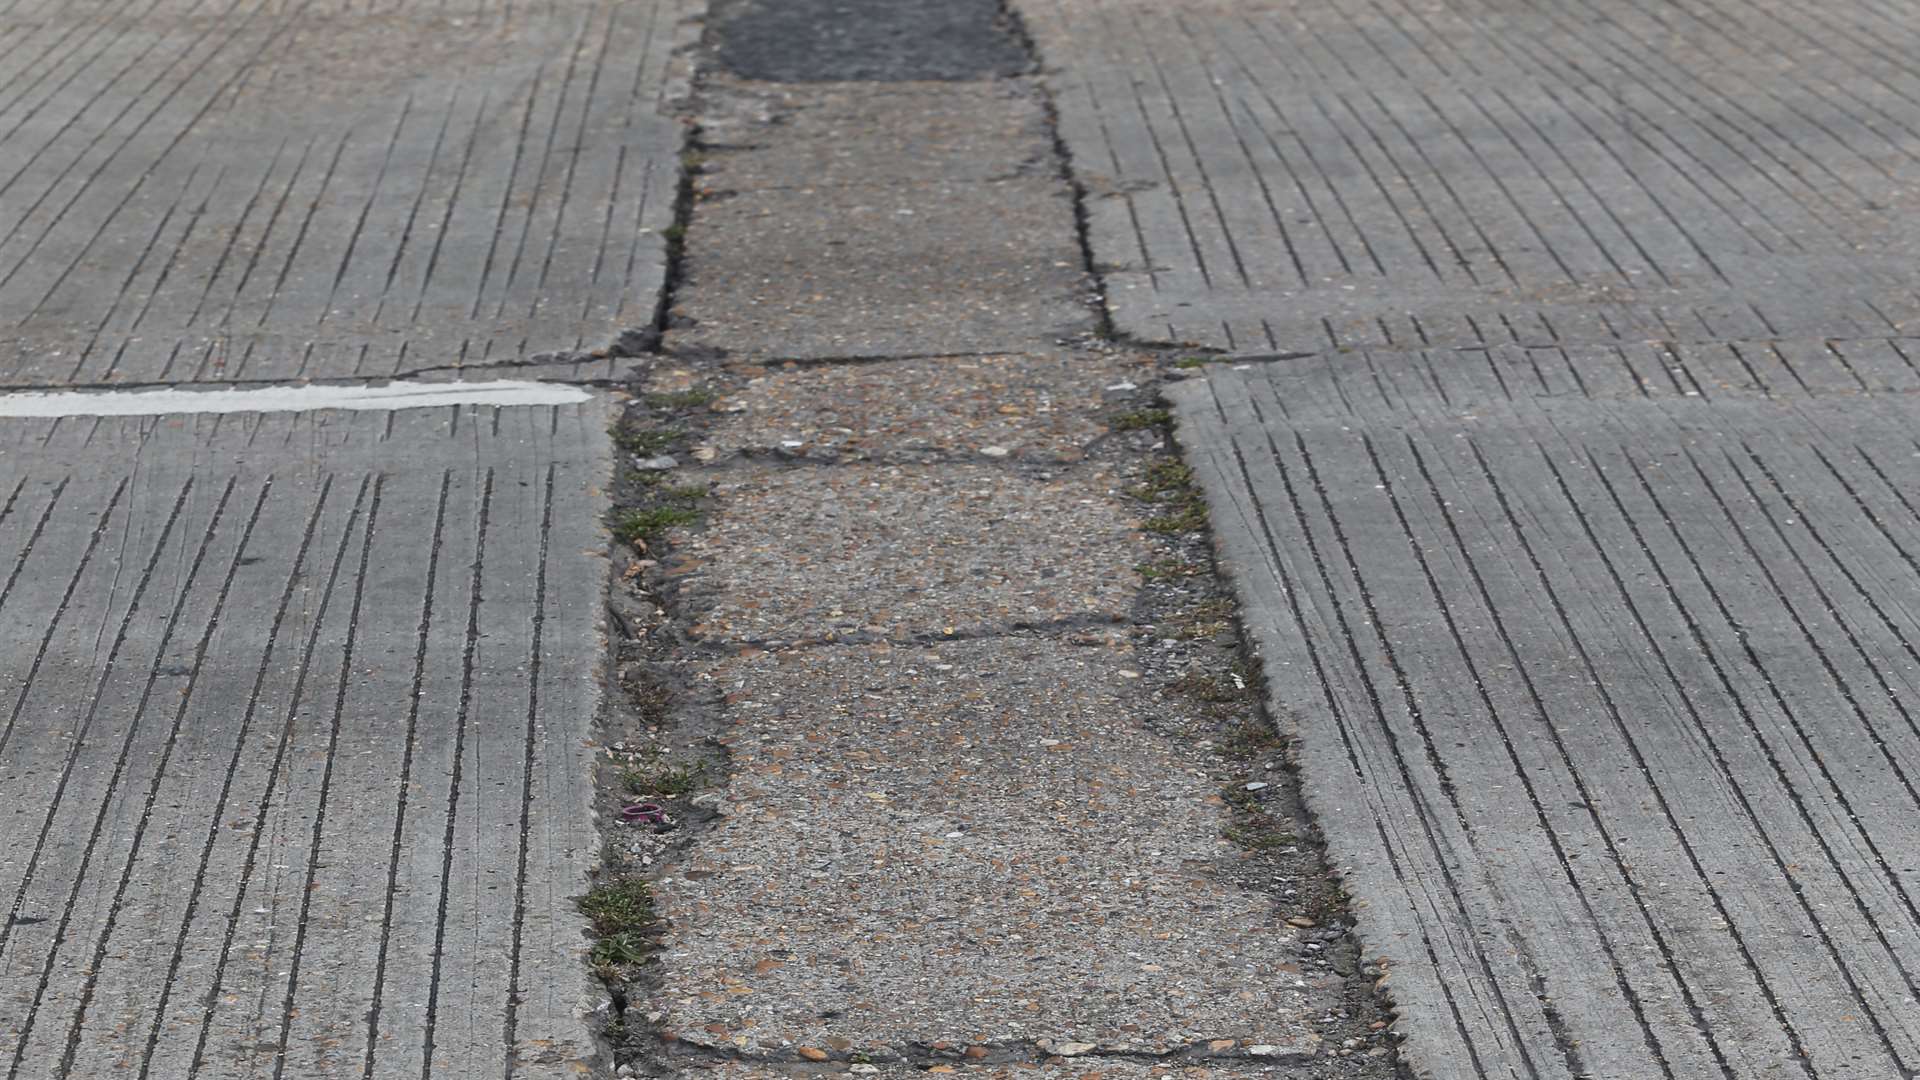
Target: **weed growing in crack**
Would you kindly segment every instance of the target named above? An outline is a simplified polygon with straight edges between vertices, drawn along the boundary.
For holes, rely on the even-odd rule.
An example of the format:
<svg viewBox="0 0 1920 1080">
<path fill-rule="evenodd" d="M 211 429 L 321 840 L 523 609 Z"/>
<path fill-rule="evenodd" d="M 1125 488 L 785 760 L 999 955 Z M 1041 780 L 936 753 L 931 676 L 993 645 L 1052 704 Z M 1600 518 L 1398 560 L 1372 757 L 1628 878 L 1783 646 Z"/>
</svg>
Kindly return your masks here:
<svg viewBox="0 0 1920 1080">
<path fill-rule="evenodd" d="M 684 437 L 685 432 L 677 428 L 657 428 L 639 429 L 623 428 L 614 430 L 613 437 L 616 446 L 629 453 L 648 458 L 657 455 Z"/>
<path fill-rule="evenodd" d="M 614 530 L 621 539 L 638 547 L 649 547 L 669 528 L 696 523 L 703 517 L 698 505 L 708 494 L 708 488 L 702 484 L 676 486 L 659 490 L 656 505 L 621 511 L 614 518 Z"/>
<path fill-rule="evenodd" d="M 1109 424 L 1112 429 L 1119 432 L 1137 431 L 1168 426 L 1172 424 L 1172 415 L 1169 410 L 1156 408 L 1139 410 L 1117 414 L 1109 418 Z"/>
<path fill-rule="evenodd" d="M 1193 492 L 1192 469 L 1181 462 L 1171 459 L 1159 459 L 1150 464 L 1145 471 L 1142 483 L 1131 489 L 1129 493 L 1135 498 L 1149 502 L 1168 502 Z"/>
<path fill-rule="evenodd" d="M 595 941 L 589 951 L 588 960 L 598 976 L 612 988 L 626 982 L 632 969 L 646 962 L 655 947 L 649 935 L 658 922 L 650 886 L 638 877 L 624 877 L 597 884 L 579 902 L 578 907 L 588 919 Z"/>
<path fill-rule="evenodd" d="M 698 509 L 682 506 L 656 506 L 647 509 L 626 511 L 618 515 L 615 522 L 616 532 L 621 539 L 631 544 L 649 544 L 670 528 L 697 522 L 702 517 Z"/>
<path fill-rule="evenodd" d="M 1281 749 L 1286 744 L 1270 722 L 1259 716 L 1244 718 L 1227 732 L 1223 741 L 1223 750 L 1232 756 L 1249 759 Z"/>
<path fill-rule="evenodd" d="M 1220 833 L 1224 838 L 1246 850 L 1256 852 L 1274 852 L 1296 845 L 1300 838 L 1272 815 L 1255 811 L 1241 814 L 1241 820 L 1223 827 Z"/>
<path fill-rule="evenodd" d="M 1159 508 L 1161 512 L 1150 517 L 1141 524 L 1147 531 L 1163 535 L 1177 535 L 1201 531 L 1207 527 L 1208 519 L 1204 500 L 1193 480 L 1192 470 L 1180 461 L 1160 458 L 1147 467 L 1141 483 L 1130 489 L 1129 494 L 1134 498 Z"/>
<path fill-rule="evenodd" d="M 1186 507 L 1175 513 L 1152 516 L 1142 526 L 1149 531 L 1165 535 L 1172 535 L 1199 531 L 1205 527 L 1208 521 L 1204 507 L 1197 505 Z"/>
<path fill-rule="evenodd" d="M 639 931 L 632 931 L 607 936 L 596 941 L 589 953 L 589 963 L 596 968 L 611 969 L 617 975 L 621 969 L 633 967 L 646 962 L 652 951 L 653 943 Z"/>
<path fill-rule="evenodd" d="M 579 902 L 580 911 L 587 917 L 596 936 L 607 938 L 621 934 L 637 932 L 650 928 L 656 921 L 655 905 L 648 883 L 636 876 L 603 882 L 594 886 Z"/>
<path fill-rule="evenodd" d="M 1169 581 L 1199 576 L 1207 571 L 1207 567 L 1197 562 L 1177 559 L 1164 559 L 1153 562 L 1140 564 L 1134 569 L 1147 581 Z"/>
<path fill-rule="evenodd" d="M 704 760 L 689 764 L 670 765 L 659 763 L 633 767 L 622 771 L 621 780 L 628 790 L 637 795 L 676 797 L 692 793 L 707 783 L 707 765 Z"/>
<path fill-rule="evenodd" d="M 652 408 L 663 410 L 673 410 L 699 408 L 712 404 L 720 396 L 717 390 L 702 387 L 670 392 L 648 394 L 645 399 L 647 405 Z"/>
</svg>

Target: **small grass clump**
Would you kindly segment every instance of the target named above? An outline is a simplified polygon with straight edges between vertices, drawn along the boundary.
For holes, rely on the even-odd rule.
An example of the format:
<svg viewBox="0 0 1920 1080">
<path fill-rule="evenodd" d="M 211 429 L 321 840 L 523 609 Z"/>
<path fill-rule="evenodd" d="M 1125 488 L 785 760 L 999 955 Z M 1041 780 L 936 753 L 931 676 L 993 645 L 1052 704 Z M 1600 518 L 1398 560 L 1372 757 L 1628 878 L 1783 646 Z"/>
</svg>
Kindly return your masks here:
<svg viewBox="0 0 1920 1080">
<path fill-rule="evenodd" d="M 704 407 L 713 403 L 719 396 L 718 392 L 709 388 L 693 388 L 685 390 L 650 394 L 645 399 L 648 406 L 655 409 L 666 410 L 691 409 Z"/>
<path fill-rule="evenodd" d="M 1265 755 L 1283 747 L 1284 741 L 1272 724 L 1260 717 L 1251 717 L 1242 720 L 1228 731 L 1223 741 L 1223 749 L 1234 757 L 1251 758 Z"/>
<path fill-rule="evenodd" d="M 614 530 L 623 541 L 638 545 L 649 544 L 670 528 L 700 521 L 699 503 L 709 492 L 704 484 L 688 484 L 661 489 L 657 486 L 654 505 L 622 511 L 614 519 Z"/>
<path fill-rule="evenodd" d="M 1223 827 L 1222 834 L 1225 838 L 1246 850 L 1256 852 L 1268 852 L 1282 849 L 1298 842 L 1297 836 L 1277 819 L 1268 814 L 1256 812 L 1245 815 L 1242 821 Z"/>
<path fill-rule="evenodd" d="M 621 428 L 612 433 L 616 446 L 629 453 L 647 457 L 656 456 L 683 437 L 685 433 L 677 428 L 653 428 L 641 429 Z"/>
<path fill-rule="evenodd" d="M 624 876 L 597 883 L 578 903 L 579 910 L 587 917 L 595 940 L 588 953 L 588 960 L 598 976 L 611 987 L 626 983 L 633 968 L 647 961 L 656 945 L 649 935 L 658 922 L 654 900 L 647 882 L 637 877 Z"/>
<path fill-rule="evenodd" d="M 1145 409 L 1112 415 L 1108 421 L 1114 431 L 1123 432 L 1144 430 L 1171 425 L 1172 414 L 1167 409 Z"/>
<path fill-rule="evenodd" d="M 636 934 L 651 927 L 657 921 L 654 902 L 648 883 L 636 877 L 624 877 L 596 884 L 579 902 L 580 910 L 588 919 L 595 935 L 604 940 L 628 934 Z"/>
<path fill-rule="evenodd" d="M 705 784 L 707 777 L 707 764 L 703 761 L 690 764 L 669 765 L 661 764 L 630 768 L 622 772 L 622 781 L 633 794 L 669 797 L 676 797 L 696 791 Z"/>
<path fill-rule="evenodd" d="M 1205 528 L 1208 520 L 1204 506 L 1197 504 L 1188 505 L 1173 513 L 1156 515 L 1147 519 L 1142 526 L 1148 531 L 1164 535 L 1176 535 L 1199 531 Z"/>
<path fill-rule="evenodd" d="M 664 505 L 638 510 L 625 511 L 616 516 L 615 529 L 620 538 L 629 543 L 644 543 L 656 539 L 669 528 L 695 523 L 702 517 L 697 509 L 685 506 Z"/>
<path fill-rule="evenodd" d="M 1203 530 L 1208 521 L 1205 503 L 1194 483 L 1192 469 L 1175 459 L 1160 459 L 1146 469 L 1141 483 L 1130 490 L 1130 494 L 1141 501 L 1162 506 L 1163 512 L 1148 518 L 1142 525 L 1148 531 L 1164 535 L 1176 535 Z"/>
<path fill-rule="evenodd" d="M 1145 580 L 1152 581 L 1175 580 L 1197 576 L 1205 572 L 1205 567 L 1198 563 L 1174 559 L 1165 559 L 1154 562 L 1139 564 L 1135 569 Z"/>
<path fill-rule="evenodd" d="M 1175 501 L 1194 494 L 1192 469 L 1182 462 L 1171 459 L 1160 459 L 1149 465 L 1144 474 L 1142 483 L 1134 487 L 1130 492 L 1134 497 L 1146 502 L 1164 502 Z"/>
<path fill-rule="evenodd" d="M 652 948 L 652 942 L 639 932 L 625 932 L 598 939 L 590 950 L 589 961 L 592 966 L 604 970 L 631 967 L 645 962 Z"/>
<path fill-rule="evenodd" d="M 1188 356 L 1177 360 L 1174 366 L 1179 369 L 1194 369 L 1202 367 L 1209 362 L 1209 357 L 1203 356 Z"/>
</svg>

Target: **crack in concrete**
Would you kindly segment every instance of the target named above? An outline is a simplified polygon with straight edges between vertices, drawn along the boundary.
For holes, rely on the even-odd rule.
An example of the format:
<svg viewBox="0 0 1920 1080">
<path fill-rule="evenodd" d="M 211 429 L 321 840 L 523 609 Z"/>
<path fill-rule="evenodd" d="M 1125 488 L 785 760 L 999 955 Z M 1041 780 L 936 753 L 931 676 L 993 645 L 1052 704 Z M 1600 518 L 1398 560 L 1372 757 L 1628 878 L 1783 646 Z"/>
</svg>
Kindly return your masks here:
<svg viewBox="0 0 1920 1080">
<path fill-rule="evenodd" d="M 794 638 L 686 638 L 683 645 L 708 655 L 725 656 L 733 655 L 744 649 L 775 651 L 888 644 L 899 647 L 935 647 L 946 644 L 1018 637 L 1056 636 L 1131 625 L 1126 617 L 1083 614 L 1028 622 L 990 623 L 944 631 L 917 631 L 903 635 L 857 630 L 826 636 Z"/>
<path fill-rule="evenodd" d="M 937 1067 L 1013 1065 L 1037 1066 L 1070 1062 L 1187 1062 L 1271 1064 L 1296 1065 L 1314 1060 L 1313 1050 L 1290 1050 L 1259 1044 L 1214 1050 L 1216 1043 L 1234 1040 L 1201 1040 L 1160 1050 L 1102 1047 L 1080 1050 L 1081 1044 L 1066 1044 L 1045 1040 L 989 1041 L 958 1047 L 922 1042 L 849 1054 L 814 1050 L 826 1056 L 815 1057 L 802 1053 L 802 1048 L 777 1052 L 754 1052 L 719 1044 L 675 1038 L 669 1042 L 671 1055 L 711 1063 L 743 1063 L 797 1075 L 852 1072 L 858 1076 L 863 1066 L 902 1065 L 925 1071 Z M 1075 1046 L 1073 1053 L 1060 1053 L 1061 1046 Z"/>
</svg>

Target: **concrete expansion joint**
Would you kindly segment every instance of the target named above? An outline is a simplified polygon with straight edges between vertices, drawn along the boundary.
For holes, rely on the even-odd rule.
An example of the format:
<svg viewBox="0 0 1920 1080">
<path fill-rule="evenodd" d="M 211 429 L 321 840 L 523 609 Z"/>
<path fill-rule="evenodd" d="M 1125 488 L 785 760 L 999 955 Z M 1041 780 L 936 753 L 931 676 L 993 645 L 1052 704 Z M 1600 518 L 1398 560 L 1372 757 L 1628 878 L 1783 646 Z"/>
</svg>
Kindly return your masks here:
<svg viewBox="0 0 1920 1080">
<path fill-rule="evenodd" d="M 1043 481 L 1085 465 L 1087 453 L 1108 441 L 1111 436 L 1102 436 L 1078 447 L 1078 457 L 1022 451 L 1016 456 L 1003 448 L 990 446 L 970 451 L 928 448 L 867 451 L 863 450 L 810 452 L 781 446 L 744 446 L 733 448 L 726 457 L 704 464 L 698 472 L 724 474 L 728 469 L 763 465 L 791 469 L 873 466 L 928 467 L 959 465 L 987 467 L 1013 474 L 1027 474 Z"/>
<path fill-rule="evenodd" d="M 891 191 L 926 187 L 936 182 L 943 187 L 965 186 L 972 187 L 998 185 L 1039 175 L 1036 170 L 1017 170 L 933 181 L 921 179 L 870 180 L 787 184 L 772 184 L 758 183 L 732 188 L 721 186 L 702 190 L 700 198 L 703 202 L 726 197 L 740 192 Z M 743 149 L 736 147 L 729 147 L 725 149 Z"/>
<path fill-rule="evenodd" d="M 773 357 L 754 362 L 757 366 L 774 369 L 870 365 L 904 361 L 921 360 L 978 358 L 1007 355 L 1007 350 L 962 350 L 929 352 L 899 352 L 799 357 Z"/>
<path fill-rule="evenodd" d="M 686 642 L 687 649 L 715 656 L 735 655 L 746 649 L 769 652 L 866 646 L 884 644 L 895 647 L 934 648 L 953 643 L 987 641 L 1010 638 L 1063 637 L 1073 644 L 1104 644 L 1104 639 L 1073 640 L 1091 631 L 1129 626 L 1128 620 L 1115 616 L 1084 614 L 1044 620 L 1022 621 L 901 634 L 856 630 L 813 637 L 696 639 Z"/>
<path fill-rule="evenodd" d="M 1162 1050 L 1135 1049 L 1053 1039 L 988 1041 L 959 1045 L 943 1041 L 910 1043 L 850 1052 L 803 1046 L 773 1051 L 753 1051 L 730 1046 L 687 1042 L 665 1032 L 660 1034 L 663 1054 L 673 1059 L 710 1064 L 743 1064 L 795 1076 L 878 1074 L 883 1066 L 905 1066 L 937 1075 L 958 1072 L 966 1066 L 1051 1066 L 1110 1063 L 1166 1064 L 1181 1063 L 1217 1065 L 1233 1062 L 1266 1065 L 1293 1065 L 1313 1060 L 1313 1053 L 1234 1039 L 1200 1040 Z"/>
</svg>

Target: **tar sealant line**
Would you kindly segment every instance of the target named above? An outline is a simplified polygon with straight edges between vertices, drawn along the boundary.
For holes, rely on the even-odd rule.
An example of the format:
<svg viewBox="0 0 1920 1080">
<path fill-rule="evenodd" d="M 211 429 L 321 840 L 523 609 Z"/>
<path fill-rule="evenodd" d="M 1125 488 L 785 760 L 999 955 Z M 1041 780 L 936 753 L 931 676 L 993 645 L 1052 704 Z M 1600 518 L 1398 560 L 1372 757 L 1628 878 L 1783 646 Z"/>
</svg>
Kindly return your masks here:
<svg viewBox="0 0 1920 1080">
<path fill-rule="evenodd" d="M 479 382 L 425 383 L 395 382 L 379 385 L 318 385 L 212 390 L 160 389 L 132 391 L 31 391 L 0 394 L 0 418 L 39 418 L 257 412 L 297 412 L 327 410 L 380 411 L 468 404 L 494 406 L 545 406 L 582 403 L 592 395 L 580 387 L 554 383 L 502 380 Z"/>
</svg>

